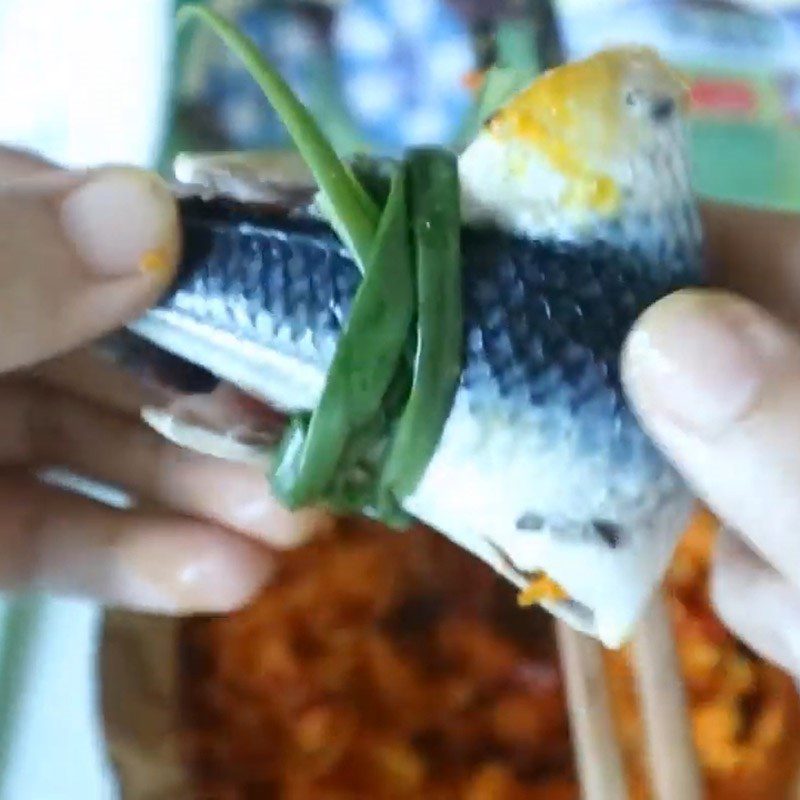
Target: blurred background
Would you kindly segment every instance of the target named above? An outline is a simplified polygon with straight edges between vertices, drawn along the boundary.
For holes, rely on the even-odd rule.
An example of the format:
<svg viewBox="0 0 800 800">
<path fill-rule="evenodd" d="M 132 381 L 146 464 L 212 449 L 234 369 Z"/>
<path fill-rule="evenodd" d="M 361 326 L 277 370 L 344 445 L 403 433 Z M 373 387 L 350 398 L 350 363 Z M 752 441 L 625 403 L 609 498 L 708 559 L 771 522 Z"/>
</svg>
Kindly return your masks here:
<svg viewBox="0 0 800 800">
<path fill-rule="evenodd" d="M 579 57 L 610 44 L 634 42 L 656 46 L 689 74 L 692 85 L 692 141 L 697 189 L 704 193 L 755 202 L 795 206 L 800 202 L 798 134 L 800 123 L 800 3 L 763 1 L 747 3 L 718 0 L 412 0 L 350 0 L 346 2 L 258 2 L 254 0 L 217 0 L 213 5 L 234 17 L 282 69 L 294 88 L 315 111 L 340 149 L 392 151 L 421 141 L 447 143 L 456 139 L 474 98 L 477 74 L 493 63 L 535 73 L 565 58 Z M 176 149 L 282 147 L 288 143 L 279 123 L 263 102 L 257 88 L 211 35 L 199 34 L 178 42 L 175 65 L 176 111 L 165 153 L 170 157 Z"/>
<path fill-rule="evenodd" d="M 480 71 L 495 63 L 534 73 L 565 59 L 584 55 L 608 44 L 633 42 L 654 45 L 684 71 L 691 81 L 691 141 L 696 187 L 703 195 L 800 209 L 800 2 L 705 0 L 551 0 L 214 0 L 209 4 L 230 17 L 258 42 L 321 121 L 339 149 L 393 152 L 420 142 L 456 142 L 472 108 Z M 281 126 L 250 79 L 214 38 L 202 32 L 175 35 L 173 0 L 0 0 L 0 141 L 37 149 L 56 160 L 73 166 L 123 160 L 168 171 L 174 154 L 185 150 L 282 149 L 289 146 Z M 100 611 L 86 603 L 25 597 L 7 598 L 0 608 L 0 800 L 90 800 L 116 796 L 98 734 L 94 653 Z"/>
</svg>

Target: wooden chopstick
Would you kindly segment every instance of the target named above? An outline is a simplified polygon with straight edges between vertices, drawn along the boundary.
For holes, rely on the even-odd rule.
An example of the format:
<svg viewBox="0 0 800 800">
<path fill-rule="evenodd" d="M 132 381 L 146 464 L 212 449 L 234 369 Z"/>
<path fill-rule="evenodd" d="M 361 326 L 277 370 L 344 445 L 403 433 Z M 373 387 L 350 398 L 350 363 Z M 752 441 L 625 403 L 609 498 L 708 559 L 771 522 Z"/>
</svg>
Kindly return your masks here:
<svg viewBox="0 0 800 800">
<path fill-rule="evenodd" d="M 694 746 L 684 686 L 678 661 L 673 632 L 663 595 L 658 593 L 648 610 L 633 641 L 634 666 L 644 726 L 653 800 L 703 800 L 703 782 Z M 577 632 L 558 620 L 556 627 L 562 667 L 566 683 L 569 714 L 583 800 L 626 800 L 629 796 L 622 756 L 611 710 L 601 644 L 595 640 Z"/>
<path fill-rule="evenodd" d="M 643 719 L 654 800 L 702 800 L 704 795 L 702 778 L 694 743 L 684 683 L 680 669 L 673 630 L 663 594 L 659 591 L 654 598 L 633 641 L 633 657 Z"/>
<path fill-rule="evenodd" d="M 626 800 L 628 794 L 622 757 L 613 722 L 603 663 L 602 648 L 597 641 L 574 630 L 560 620 L 555 623 L 563 673 L 566 682 L 569 714 L 583 800 Z"/>
</svg>

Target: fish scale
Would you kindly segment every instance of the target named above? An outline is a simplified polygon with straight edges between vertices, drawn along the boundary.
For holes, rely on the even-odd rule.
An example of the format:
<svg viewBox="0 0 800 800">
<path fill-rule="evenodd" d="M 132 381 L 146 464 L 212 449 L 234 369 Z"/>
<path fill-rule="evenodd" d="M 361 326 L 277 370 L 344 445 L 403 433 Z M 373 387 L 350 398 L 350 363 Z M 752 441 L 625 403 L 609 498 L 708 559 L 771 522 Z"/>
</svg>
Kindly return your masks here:
<svg viewBox="0 0 800 800">
<path fill-rule="evenodd" d="M 619 377 L 619 352 L 625 336 L 642 309 L 676 288 L 699 283 L 698 266 L 678 265 L 656 271 L 643 266 L 636 254 L 600 241 L 579 242 L 533 241 L 495 229 L 474 227 L 462 231 L 465 356 L 460 388 L 479 396 L 484 382 L 493 381 L 503 398 L 522 396 L 531 404 L 567 403 L 576 412 L 599 392 L 610 392 L 615 401 L 608 411 L 618 414 L 624 406 Z M 341 332 L 361 278 L 358 267 L 349 252 L 325 222 L 312 217 L 220 199 L 211 202 L 188 197 L 181 200 L 182 225 L 185 232 L 184 255 L 177 280 L 158 307 L 231 332 L 239 339 L 290 349 L 301 340 L 311 340 L 313 358 L 321 371 L 327 369 L 332 351 L 330 345 Z"/>
</svg>

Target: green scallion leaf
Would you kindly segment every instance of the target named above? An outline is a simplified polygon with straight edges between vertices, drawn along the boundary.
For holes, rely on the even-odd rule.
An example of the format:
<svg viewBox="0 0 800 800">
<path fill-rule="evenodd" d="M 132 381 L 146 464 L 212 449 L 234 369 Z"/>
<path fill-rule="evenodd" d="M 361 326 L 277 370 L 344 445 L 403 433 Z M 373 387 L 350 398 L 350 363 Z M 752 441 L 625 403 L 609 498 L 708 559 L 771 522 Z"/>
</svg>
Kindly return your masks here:
<svg viewBox="0 0 800 800">
<path fill-rule="evenodd" d="M 291 439 L 295 444 L 286 448 L 285 455 L 275 473 L 276 492 L 291 509 L 307 505 L 323 495 L 333 481 L 349 441 L 380 412 L 383 398 L 398 369 L 413 313 L 413 283 L 411 249 L 407 224 L 406 177 L 403 171 L 398 171 L 393 181 L 387 204 L 380 221 L 369 266 L 357 291 L 348 320 L 339 340 L 320 401 L 312 416 L 301 445 L 297 445 L 297 431 L 293 431 Z"/>
<path fill-rule="evenodd" d="M 408 157 L 409 188 L 417 274 L 417 338 L 413 380 L 410 395 L 397 426 L 382 477 L 383 486 L 400 501 L 414 490 L 435 451 L 452 404 L 462 364 L 462 311 L 459 190 L 457 160 L 453 153 L 437 148 L 422 148 L 411 151 Z"/>
<path fill-rule="evenodd" d="M 209 8 L 199 5 L 187 5 L 179 9 L 177 17 L 179 26 L 192 18 L 202 21 L 222 39 L 225 43 L 242 61 L 250 74 L 258 84 L 286 127 L 296 146 L 315 178 L 327 204 L 328 212 L 336 215 L 336 229 L 344 236 L 362 265 L 366 264 L 370 254 L 379 216 L 378 208 L 331 146 L 307 108 L 301 103 L 277 71 L 262 56 L 254 42 L 238 30 L 226 19 Z"/>
<path fill-rule="evenodd" d="M 399 505 L 415 488 L 436 449 L 456 391 L 462 360 L 460 212 L 457 160 L 453 153 L 438 147 L 412 150 L 401 165 L 389 159 L 358 159 L 351 168 L 339 158 L 309 112 L 275 70 L 260 54 L 254 44 L 222 17 L 202 5 L 188 5 L 179 10 L 179 23 L 193 17 L 205 23 L 240 57 L 280 117 L 320 188 L 319 206 L 353 254 L 364 275 L 337 346 L 316 411 L 293 418 L 277 455 L 272 484 L 278 497 L 291 509 L 322 502 L 339 511 L 365 511 L 394 526 L 409 522 Z M 507 72 L 488 76 L 476 111 L 478 123 L 522 86 L 520 74 Z"/>
</svg>

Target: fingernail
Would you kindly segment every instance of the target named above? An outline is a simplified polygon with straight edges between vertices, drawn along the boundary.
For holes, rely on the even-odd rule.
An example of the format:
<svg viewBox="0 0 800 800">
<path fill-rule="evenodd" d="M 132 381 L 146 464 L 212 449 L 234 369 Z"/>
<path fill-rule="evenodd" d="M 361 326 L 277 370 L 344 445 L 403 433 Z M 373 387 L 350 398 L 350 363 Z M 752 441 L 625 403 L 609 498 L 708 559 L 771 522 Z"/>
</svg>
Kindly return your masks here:
<svg viewBox="0 0 800 800">
<path fill-rule="evenodd" d="M 629 337 L 623 353 L 622 368 L 625 386 L 632 403 L 645 418 L 654 422 L 664 420 L 698 434 L 709 435 L 719 432 L 744 415 L 757 399 L 764 381 L 765 369 L 757 341 L 757 323 L 752 314 L 743 319 L 744 308 L 722 294 L 698 291 L 685 291 L 659 302 L 643 315 Z"/>
<path fill-rule="evenodd" d="M 71 191 L 61 203 L 60 214 L 62 227 L 82 261 L 98 277 L 116 277 L 143 272 L 165 280 L 172 274 L 177 260 L 178 242 L 178 226 L 176 204 L 164 182 L 155 175 L 131 168 L 116 168 L 90 172 L 87 180 Z"/>
</svg>

